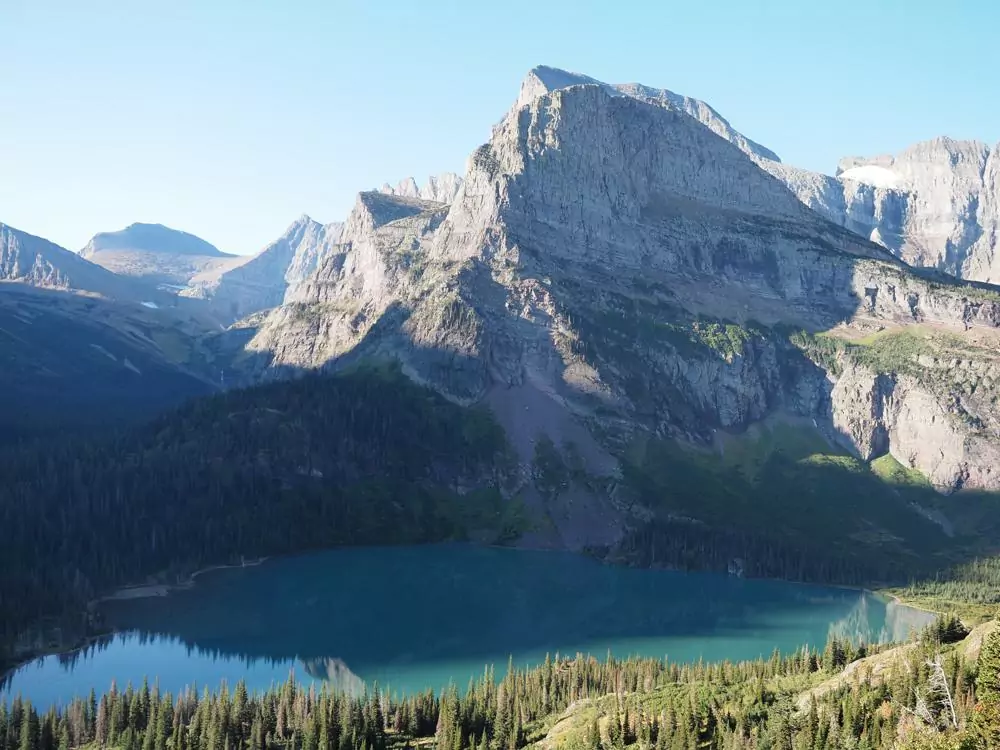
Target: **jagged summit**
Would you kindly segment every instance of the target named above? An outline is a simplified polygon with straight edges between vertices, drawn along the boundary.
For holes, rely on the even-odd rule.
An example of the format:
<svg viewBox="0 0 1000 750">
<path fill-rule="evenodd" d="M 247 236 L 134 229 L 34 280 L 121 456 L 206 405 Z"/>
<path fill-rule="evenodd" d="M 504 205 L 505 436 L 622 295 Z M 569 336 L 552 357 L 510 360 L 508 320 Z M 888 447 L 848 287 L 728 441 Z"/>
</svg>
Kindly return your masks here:
<svg viewBox="0 0 1000 750">
<path fill-rule="evenodd" d="M 233 321 L 280 304 L 295 287 L 314 272 L 322 256 L 339 242 L 343 224 L 338 222 L 323 225 L 305 213 L 292 222 L 281 236 L 252 257 L 239 259 L 239 264 L 218 270 L 210 270 L 193 277 L 185 295 L 211 300 L 219 311 Z"/>
<path fill-rule="evenodd" d="M 424 185 L 419 186 L 412 176 L 401 181 L 395 186 L 386 183 L 379 189 L 380 193 L 420 199 L 442 203 L 451 203 L 457 195 L 464 181 L 458 174 L 446 172 L 435 176 L 430 176 Z"/>
<path fill-rule="evenodd" d="M 613 96 L 626 96 L 685 113 L 693 117 L 718 135 L 731 142 L 746 153 L 757 158 L 780 162 L 780 158 L 772 151 L 748 138 L 734 129 L 726 119 L 707 103 L 664 89 L 659 89 L 636 83 L 608 84 L 588 76 L 548 66 L 537 66 L 530 71 L 523 80 L 516 106 L 519 109 L 538 96 L 554 91 L 580 85 L 597 85 Z"/>
</svg>

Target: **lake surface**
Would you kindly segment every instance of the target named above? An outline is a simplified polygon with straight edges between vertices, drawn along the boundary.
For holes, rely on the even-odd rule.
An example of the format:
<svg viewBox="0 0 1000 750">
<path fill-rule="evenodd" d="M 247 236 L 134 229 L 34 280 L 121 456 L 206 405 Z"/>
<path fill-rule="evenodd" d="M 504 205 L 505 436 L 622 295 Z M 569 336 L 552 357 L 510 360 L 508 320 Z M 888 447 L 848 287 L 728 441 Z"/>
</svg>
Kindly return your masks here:
<svg viewBox="0 0 1000 750">
<path fill-rule="evenodd" d="M 325 681 L 356 692 L 375 682 L 397 693 L 442 688 L 452 681 L 462 688 L 489 663 L 502 675 L 510 657 L 518 667 L 540 663 L 547 653 L 661 657 L 677 661 L 750 659 L 771 654 L 775 648 L 787 654 L 807 644 L 821 649 L 832 633 L 867 642 L 903 639 L 933 616 L 854 590 L 725 576 L 612 567 L 575 554 L 487 548 L 463 545 L 343 549 L 271 560 L 257 567 L 211 571 L 199 576 L 194 586 L 165 596 L 107 602 L 104 614 L 120 634 L 73 656 L 45 657 L 20 668 L 0 691 L 2 699 L 19 694 L 42 706 L 109 689 L 111 682 L 139 684 L 144 677 L 173 694 L 194 683 L 200 688 L 245 679 L 252 691 L 285 681 L 292 670 L 299 681 Z"/>
</svg>

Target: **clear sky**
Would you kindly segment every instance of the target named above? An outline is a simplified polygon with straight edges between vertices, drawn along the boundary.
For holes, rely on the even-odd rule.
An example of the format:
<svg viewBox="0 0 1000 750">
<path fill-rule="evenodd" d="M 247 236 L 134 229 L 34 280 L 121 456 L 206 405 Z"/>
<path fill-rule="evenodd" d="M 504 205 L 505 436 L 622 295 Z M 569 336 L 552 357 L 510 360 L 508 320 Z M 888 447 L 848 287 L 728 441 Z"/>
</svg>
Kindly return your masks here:
<svg viewBox="0 0 1000 750">
<path fill-rule="evenodd" d="M 200 235 L 228 252 L 256 252 L 304 212 L 323 222 L 345 218 L 358 191 L 413 175 L 420 181 L 437 171 L 463 171 L 466 158 L 515 99 L 522 76 L 537 63 L 563 67 L 610 82 L 641 82 L 707 100 L 741 132 L 775 150 L 787 163 L 832 173 L 840 155 L 891 152 L 936 135 L 1000 141 L 1000 80 L 997 75 L 1000 4 L 992 0 L 738 0 L 636 1 L 542 0 L 326 0 L 0 0 L 0 220 L 77 250 L 96 232 L 119 229 L 135 221 L 162 223 Z"/>
</svg>

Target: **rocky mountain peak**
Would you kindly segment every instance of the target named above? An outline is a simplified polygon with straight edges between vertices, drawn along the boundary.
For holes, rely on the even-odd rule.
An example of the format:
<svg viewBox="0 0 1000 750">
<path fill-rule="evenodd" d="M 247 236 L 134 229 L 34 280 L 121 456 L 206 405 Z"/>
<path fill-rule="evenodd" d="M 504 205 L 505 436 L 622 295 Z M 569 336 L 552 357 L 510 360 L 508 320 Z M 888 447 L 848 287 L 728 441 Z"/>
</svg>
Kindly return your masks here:
<svg viewBox="0 0 1000 750">
<path fill-rule="evenodd" d="M 451 203 L 457 195 L 462 185 L 463 179 L 458 175 L 451 172 L 445 172 L 435 176 L 430 176 L 424 185 L 419 186 L 412 176 L 401 181 L 395 186 L 386 183 L 377 191 L 384 194 L 444 203 Z"/>
<path fill-rule="evenodd" d="M 553 91 L 583 85 L 593 85 L 603 89 L 612 96 L 626 96 L 664 108 L 686 113 L 700 122 L 718 135 L 728 140 L 746 153 L 754 157 L 779 162 L 779 157 L 774 152 L 747 138 L 732 127 L 729 122 L 707 103 L 664 89 L 659 89 L 636 83 L 608 84 L 587 76 L 547 66 L 538 66 L 530 71 L 523 80 L 515 108 L 520 109 L 537 97 Z"/>
</svg>

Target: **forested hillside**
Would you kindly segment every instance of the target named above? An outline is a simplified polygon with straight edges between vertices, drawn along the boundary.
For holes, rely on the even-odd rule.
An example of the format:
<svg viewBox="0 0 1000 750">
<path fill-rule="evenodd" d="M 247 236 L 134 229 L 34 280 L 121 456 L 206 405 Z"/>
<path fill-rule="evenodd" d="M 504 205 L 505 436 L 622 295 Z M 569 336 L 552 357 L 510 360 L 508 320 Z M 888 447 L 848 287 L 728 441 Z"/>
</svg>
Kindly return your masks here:
<svg viewBox="0 0 1000 750">
<path fill-rule="evenodd" d="M 461 408 L 405 379 L 395 368 L 364 367 L 333 378 L 314 376 L 200 400 L 146 425 L 106 439 L 32 442 L 0 454 L 0 643 L 8 643 L 16 631 L 45 615 L 84 610 L 86 602 L 109 588 L 162 573 L 168 579 L 212 562 L 346 544 L 422 542 L 461 538 L 474 530 L 484 530 L 489 540 L 504 536 L 509 519 L 497 491 L 509 467 L 504 436 L 487 412 Z"/>
</svg>

